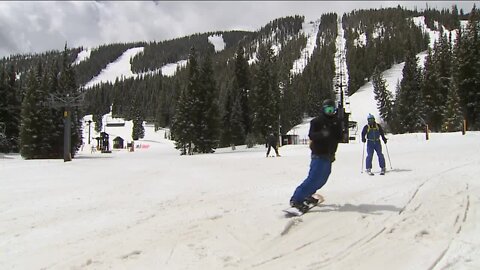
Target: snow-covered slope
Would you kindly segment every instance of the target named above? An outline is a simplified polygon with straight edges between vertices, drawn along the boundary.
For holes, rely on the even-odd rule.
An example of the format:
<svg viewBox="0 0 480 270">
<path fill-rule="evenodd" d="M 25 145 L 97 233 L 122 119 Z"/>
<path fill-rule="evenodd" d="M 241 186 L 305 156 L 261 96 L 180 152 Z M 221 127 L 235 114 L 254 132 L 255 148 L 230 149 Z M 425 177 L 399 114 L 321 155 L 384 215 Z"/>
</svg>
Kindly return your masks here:
<svg viewBox="0 0 480 270">
<path fill-rule="evenodd" d="M 1 176 L 0 183 L 0 269 L 355 269 L 359 270 L 408 269 L 480 269 L 480 211 L 480 185 L 478 178 L 480 171 L 480 133 L 431 134 L 429 142 L 420 134 L 389 136 L 387 166 L 389 170 L 385 176 L 370 176 L 361 173 L 362 143 L 340 144 L 329 182 L 320 192 L 327 198 L 324 205 L 298 219 L 286 219 L 282 213 L 294 189 L 306 176 L 309 164 L 309 148 L 305 145 L 288 145 L 280 148 L 281 158 L 266 158 L 263 144 L 248 150 L 239 146 L 236 151 L 226 148 L 209 155 L 180 156 L 171 141 L 165 140 L 163 131 L 155 132 L 147 126 L 145 139 L 138 141 L 143 147 L 131 152 L 116 149 L 112 154 L 91 153 L 87 145 L 72 162 L 65 163 L 61 160 L 23 160 L 17 155 L 6 155 L 0 159 Z M 379 171 L 374 159 L 374 171 Z"/>
<path fill-rule="evenodd" d="M 146 75 L 151 74 L 157 74 L 161 71 L 163 76 L 173 76 L 176 72 L 177 68 L 186 66 L 187 60 L 180 60 L 175 63 L 170 63 L 165 65 L 159 69 L 151 71 L 140 73 L 133 73 L 131 67 L 130 60 L 136 55 L 144 50 L 144 47 L 138 47 L 126 50 L 118 59 L 111 63 L 105 68 L 96 76 L 91 80 L 84 85 L 85 88 L 90 88 L 97 84 L 109 82 L 113 83 L 117 79 L 124 79 Z M 76 63 L 82 61 L 87 53 L 83 53 L 77 57 Z"/>
<path fill-rule="evenodd" d="M 302 73 L 311 57 L 316 46 L 316 39 L 318 34 L 319 28 L 320 20 L 316 20 L 318 21 L 306 23 L 304 22 L 300 31 L 300 33 L 306 36 L 307 38 L 306 46 L 301 52 L 299 59 L 295 60 L 292 68 L 289 72 L 293 75 L 300 74 Z"/>
<path fill-rule="evenodd" d="M 226 44 L 223 39 L 223 36 L 221 35 L 212 35 L 208 37 L 208 41 L 213 45 L 214 45 L 215 52 L 223 51 L 226 45 Z"/>
<path fill-rule="evenodd" d="M 76 65 L 77 65 L 81 62 L 88 59 L 89 58 L 91 54 L 91 50 L 90 48 L 86 48 L 78 54 L 76 59 L 73 64 Z"/>
<path fill-rule="evenodd" d="M 133 48 L 129 49 L 122 54 L 115 62 L 108 64 L 106 68 L 101 71 L 100 74 L 95 77 L 84 86 L 85 88 L 89 88 L 95 85 L 100 83 L 111 82 L 113 83 L 117 78 L 121 78 L 125 79 L 134 76 L 133 72 L 131 70 L 130 59 L 139 53 L 143 51 L 144 47 Z"/>
</svg>

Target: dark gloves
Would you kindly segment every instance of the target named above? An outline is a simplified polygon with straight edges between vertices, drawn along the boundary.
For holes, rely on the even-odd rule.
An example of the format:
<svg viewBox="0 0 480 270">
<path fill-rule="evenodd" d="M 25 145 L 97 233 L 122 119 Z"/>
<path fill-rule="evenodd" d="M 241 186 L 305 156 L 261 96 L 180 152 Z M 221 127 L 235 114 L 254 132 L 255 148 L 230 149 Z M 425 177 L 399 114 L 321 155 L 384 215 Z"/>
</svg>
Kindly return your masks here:
<svg viewBox="0 0 480 270">
<path fill-rule="evenodd" d="M 387 144 L 388 139 L 384 137 L 383 140 L 384 143 Z"/>
<path fill-rule="evenodd" d="M 362 138 L 362 142 L 365 143 L 366 141 L 366 139 L 364 138 Z"/>
</svg>

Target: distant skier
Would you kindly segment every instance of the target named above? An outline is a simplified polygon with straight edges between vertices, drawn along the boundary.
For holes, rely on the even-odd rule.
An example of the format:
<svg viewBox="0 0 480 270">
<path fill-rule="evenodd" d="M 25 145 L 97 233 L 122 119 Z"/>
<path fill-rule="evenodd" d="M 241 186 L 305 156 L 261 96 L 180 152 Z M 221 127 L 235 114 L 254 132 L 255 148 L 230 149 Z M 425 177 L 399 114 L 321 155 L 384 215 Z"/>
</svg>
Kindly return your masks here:
<svg viewBox="0 0 480 270">
<path fill-rule="evenodd" d="M 272 133 L 271 132 L 267 138 L 266 145 L 267 148 L 268 146 L 267 154 L 266 152 L 266 157 L 268 157 L 271 149 L 272 148 L 274 149 L 277 157 L 280 157 L 278 150 L 277 141 L 277 136 L 276 136 Z"/>
<path fill-rule="evenodd" d="M 363 143 L 367 142 L 367 148 L 366 169 L 367 173 L 372 174 L 371 170 L 372 168 L 372 162 L 374 150 L 377 154 L 380 168 L 381 168 L 381 175 L 385 174 L 386 169 L 385 168 L 385 160 L 384 156 L 382 152 L 382 148 L 380 138 L 381 137 L 384 143 L 387 144 L 387 139 L 384 134 L 382 126 L 376 123 L 373 115 L 369 114 L 367 118 L 368 124 L 364 126 L 361 134 Z"/>
<path fill-rule="evenodd" d="M 335 155 L 338 145 L 342 138 L 341 122 L 336 111 L 334 100 L 326 99 L 322 105 L 322 113 L 317 117 L 311 120 L 309 132 L 311 155 L 311 160 L 309 172 L 307 177 L 295 190 L 293 195 L 290 200 L 290 205 L 298 209 L 302 212 L 308 211 L 310 203 L 316 204 L 319 201 L 312 196 L 316 191 L 325 185 L 331 172 L 332 163 L 335 161 Z"/>
</svg>

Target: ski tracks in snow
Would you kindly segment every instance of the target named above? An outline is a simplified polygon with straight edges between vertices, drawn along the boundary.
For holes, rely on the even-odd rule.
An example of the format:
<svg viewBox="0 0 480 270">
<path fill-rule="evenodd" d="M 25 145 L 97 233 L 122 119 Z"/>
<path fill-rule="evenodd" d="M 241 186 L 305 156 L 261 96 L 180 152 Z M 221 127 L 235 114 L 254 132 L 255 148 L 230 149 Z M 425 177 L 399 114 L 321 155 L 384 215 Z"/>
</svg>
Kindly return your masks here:
<svg viewBox="0 0 480 270">
<path fill-rule="evenodd" d="M 469 184 L 459 185 L 457 181 L 461 181 L 461 170 L 465 167 L 476 165 L 471 162 L 451 167 L 425 179 L 418 175 L 410 181 L 420 183 L 413 185 L 411 195 L 405 194 L 383 197 L 379 199 L 394 200 L 403 197 L 403 206 L 393 207 L 374 205 L 324 205 L 320 208 L 299 218 L 287 219 L 282 231 L 275 237 L 262 245 L 258 252 L 242 262 L 246 267 L 258 269 L 271 269 L 293 266 L 303 269 L 343 269 L 355 261 L 359 269 L 381 269 L 382 265 L 392 265 L 391 269 L 403 269 L 407 265 L 417 265 L 419 269 L 448 269 L 452 261 L 465 259 L 457 256 L 452 259 L 447 259 L 453 244 L 460 235 L 469 216 L 471 202 Z M 296 256 L 313 256 L 317 259 L 303 265 L 301 261 L 294 265 L 289 265 Z M 350 239 L 350 244 L 345 245 L 346 239 Z M 396 242 L 405 244 L 397 247 Z M 424 256 L 430 256 L 429 260 L 425 260 Z M 299 237 L 306 241 L 298 242 Z"/>
</svg>

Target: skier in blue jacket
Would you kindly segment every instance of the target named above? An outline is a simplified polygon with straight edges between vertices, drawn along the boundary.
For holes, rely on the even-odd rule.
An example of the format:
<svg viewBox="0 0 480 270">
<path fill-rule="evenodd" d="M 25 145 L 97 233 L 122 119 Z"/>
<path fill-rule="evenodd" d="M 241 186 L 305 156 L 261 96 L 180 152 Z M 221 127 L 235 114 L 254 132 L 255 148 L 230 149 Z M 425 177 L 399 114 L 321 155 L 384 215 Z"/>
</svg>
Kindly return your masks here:
<svg viewBox="0 0 480 270">
<path fill-rule="evenodd" d="M 309 204 L 318 202 L 318 200 L 312 196 L 316 191 L 325 185 L 331 172 L 332 163 L 335 159 L 335 155 L 338 145 L 342 138 L 341 122 L 336 111 L 334 100 L 327 99 L 323 103 L 321 115 L 311 120 L 309 132 L 311 155 L 310 169 L 307 177 L 295 190 L 293 195 L 290 200 L 290 205 L 298 209 L 302 212 L 306 212 L 309 208 Z"/>
<path fill-rule="evenodd" d="M 372 174 L 371 170 L 372 168 L 372 162 L 374 150 L 377 154 L 380 168 L 381 168 L 381 175 L 385 174 L 385 159 L 382 150 L 380 139 L 381 138 L 386 145 L 387 139 L 384 134 L 382 126 L 375 122 L 375 117 L 370 113 L 367 118 L 368 123 L 364 127 L 361 134 L 362 138 L 362 142 L 367 142 L 367 148 L 366 169 L 367 173 Z"/>
</svg>

